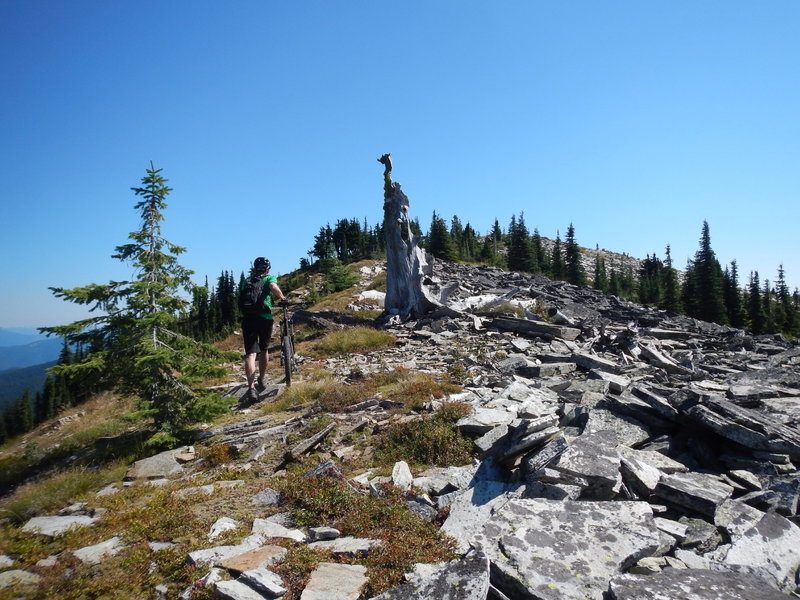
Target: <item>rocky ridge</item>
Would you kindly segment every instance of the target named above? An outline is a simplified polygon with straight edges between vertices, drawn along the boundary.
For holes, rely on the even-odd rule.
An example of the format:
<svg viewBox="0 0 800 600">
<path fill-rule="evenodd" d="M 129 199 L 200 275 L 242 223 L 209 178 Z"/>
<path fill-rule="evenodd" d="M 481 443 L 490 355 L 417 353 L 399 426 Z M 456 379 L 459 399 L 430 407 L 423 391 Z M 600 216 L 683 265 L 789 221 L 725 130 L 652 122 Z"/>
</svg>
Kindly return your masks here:
<svg viewBox="0 0 800 600">
<path fill-rule="evenodd" d="M 456 539 L 464 558 L 444 564 L 419 566 L 407 583 L 376 598 L 530 599 L 783 598 L 797 594 L 800 539 L 798 515 L 800 442 L 800 346 L 777 336 L 752 337 L 741 331 L 646 308 L 585 288 L 496 269 L 437 262 L 430 285 L 445 307 L 419 320 L 388 325 L 398 339 L 397 347 L 378 353 L 326 360 L 325 367 L 339 376 L 401 366 L 438 375 L 461 375 L 465 391 L 448 399 L 469 404 L 473 411 L 456 426 L 473 438 L 479 461 L 412 474 L 405 463 L 397 463 L 391 477 L 372 477 L 368 470 L 351 482 L 376 495 L 387 482 L 409 491 L 409 502 L 430 519 L 443 509 L 449 512 L 442 529 Z M 216 586 L 220 598 L 278 598 L 286 591 L 269 569 L 282 549 L 268 544 L 266 539 L 284 537 L 311 544 L 328 544 L 336 554 L 362 555 L 381 541 L 340 538 L 338 532 L 301 530 L 279 517 L 253 521 L 250 536 L 235 546 L 215 546 L 193 553 L 186 560 L 211 568 L 203 583 Z M 391 398 L 371 398 L 331 416 L 334 423 L 311 438 L 285 450 L 289 459 L 323 447 L 333 458 L 316 472 L 331 472 L 354 451 L 341 442 L 352 430 L 379 427 L 391 417 Z M 241 450 L 240 468 L 246 468 L 298 427 L 300 416 L 278 425 L 258 418 L 204 434 Z M 357 565 L 323 564 L 301 598 L 358 598 L 366 575 Z M 192 452 L 186 447 L 133 465 L 131 478 L 191 477 Z M 113 539 L 82 554 L 100 559 L 120 547 Z M 279 496 L 267 488 L 253 501 L 280 504 Z M 315 326 L 335 326 L 336 315 L 325 315 Z M 67 517 L 98 518 L 75 507 Z M 215 482 L 204 494 L 237 482 Z M 40 520 L 26 525 L 30 531 L 48 526 Z M 225 571 L 242 575 L 233 581 L 222 578 Z M 280 393 L 277 387 L 263 392 L 268 398 Z M 230 526 L 221 514 L 218 530 Z"/>
</svg>

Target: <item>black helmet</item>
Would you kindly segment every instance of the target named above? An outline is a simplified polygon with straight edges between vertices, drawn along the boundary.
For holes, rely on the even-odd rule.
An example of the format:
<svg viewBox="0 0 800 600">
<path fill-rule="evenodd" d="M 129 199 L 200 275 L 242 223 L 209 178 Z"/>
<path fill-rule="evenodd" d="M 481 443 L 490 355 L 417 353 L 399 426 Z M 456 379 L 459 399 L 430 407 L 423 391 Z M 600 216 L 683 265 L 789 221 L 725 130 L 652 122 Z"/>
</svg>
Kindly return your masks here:
<svg viewBox="0 0 800 600">
<path fill-rule="evenodd" d="M 257 257 L 254 261 L 254 270 L 257 272 L 268 272 L 271 267 L 270 261 L 263 257 Z"/>
</svg>

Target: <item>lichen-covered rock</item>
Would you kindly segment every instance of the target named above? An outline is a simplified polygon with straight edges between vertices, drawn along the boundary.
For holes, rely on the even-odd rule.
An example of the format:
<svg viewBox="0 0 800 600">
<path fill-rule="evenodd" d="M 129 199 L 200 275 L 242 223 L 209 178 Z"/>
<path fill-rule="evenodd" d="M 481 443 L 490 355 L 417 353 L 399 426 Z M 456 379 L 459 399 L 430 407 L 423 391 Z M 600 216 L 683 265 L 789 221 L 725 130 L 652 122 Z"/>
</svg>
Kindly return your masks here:
<svg viewBox="0 0 800 600">
<path fill-rule="evenodd" d="M 373 598 L 372 600 L 485 600 L 489 589 L 489 562 L 487 558 L 479 553 L 461 560 L 456 560 L 440 565 L 411 583 L 404 584 Z"/>
<path fill-rule="evenodd" d="M 595 502 L 591 501 L 565 502 L 542 499 L 513 499 L 498 508 L 473 541 L 473 545 L 486 554 L 492 564 L 493 583 L 510 598 L 545 600 L 601 600 L 611 578 L 646 556 L 653 554 L 661 545 L 660 534 L 654 523 L 651 509 L 646 502 Z"/>
<path fill-rule="evenodd" d="M 651 575 L 623 574 L 612 579 L 610 587 L 610 600 L 786 600 L 787 596 L 773 589 L 763 581 L 751 575 L 729 572 L 722 572 L 694 569 L 672 569 Z"/>
</svg>

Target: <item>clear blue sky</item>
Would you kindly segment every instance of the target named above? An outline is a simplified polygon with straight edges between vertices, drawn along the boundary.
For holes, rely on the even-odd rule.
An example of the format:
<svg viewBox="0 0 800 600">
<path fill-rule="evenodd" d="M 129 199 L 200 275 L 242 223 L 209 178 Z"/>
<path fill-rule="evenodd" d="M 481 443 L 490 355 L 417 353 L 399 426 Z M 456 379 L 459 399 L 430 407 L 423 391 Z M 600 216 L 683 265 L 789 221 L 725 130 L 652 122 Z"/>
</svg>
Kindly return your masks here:
<svg viewBox="0 0 800 600">
<path fill-rule="evenodd" d="M 703 219 L 710 223 L 712 246 L 723 265 L 736 258 L 743 285 L 752 269 L 773 281 L 780 263 L 792 288 L 800 284 L 797 229 L 800 215 L 800 2 L 785 0 L 763 3 L 735 0 L 509 2 L 328 0 L 315 2 L 105 1 L 4 0 L 0 5 L 0 170 L 2 181 L 0 327 L 51 325 L 72 321 L 83 313 L 50 295 L 47 286 L 69 287 L 131 277 L 131 268 L 109 257 L 139 225 L 133 192 L 152 159 L 172 185 L 163 233 L 188 249 L 181 262 L 196 272 L 196 282 L 231 269 L 237 276 L 257 254 L 271 257 L 275 275 L 295 270 L 321 226 L 347 216 L 377 222 L 382 216 L 382 168 L 375 159 L 385 151 L 394 154 L 394 177 L 410 197 L 412 214 L 427 229 L 433 210 L 448 219 L 454 214 L 484 234 L 497 216 L 505 229 L 511 216 L 524 210 L 527 226 L 550 238 L 573 222 L 578 242 L 643 257 L 671 245 L 677 268 L 697 250 Z"/>
</svg>

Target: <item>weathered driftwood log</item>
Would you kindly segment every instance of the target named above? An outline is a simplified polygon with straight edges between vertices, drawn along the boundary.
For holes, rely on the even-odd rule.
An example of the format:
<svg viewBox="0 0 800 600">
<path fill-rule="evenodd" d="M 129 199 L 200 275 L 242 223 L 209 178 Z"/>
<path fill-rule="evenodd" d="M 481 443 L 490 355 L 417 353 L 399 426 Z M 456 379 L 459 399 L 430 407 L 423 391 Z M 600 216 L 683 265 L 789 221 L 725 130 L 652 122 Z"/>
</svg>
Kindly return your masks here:
<svg viewBox="0 0 800 600">
<path fill-rule="evenodd" d="M 418 247 L 418 236 L 414 236 L 411 230 L 409 216 L 409 200 L 401 190 L 400 184 L 391 181 L 390 174 L 391 162 L 384 173 L 385 187 L 383 226 L 386 244 L 387 260 L 387 276 L 385 306 L 386 313 L 399 315 L 403 319 L 418 317 L 432 309 L 441 306 L 423 281 L 432 274 L 432 266 L 426 253 Z"/>
</svg>

